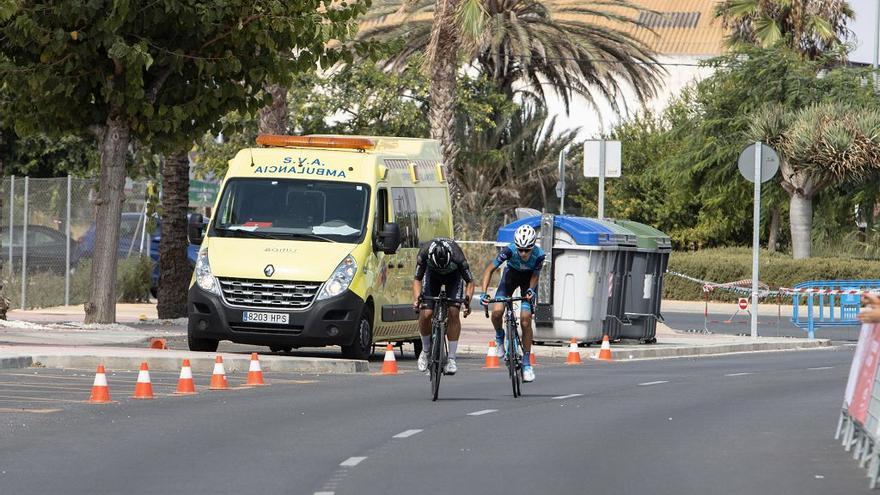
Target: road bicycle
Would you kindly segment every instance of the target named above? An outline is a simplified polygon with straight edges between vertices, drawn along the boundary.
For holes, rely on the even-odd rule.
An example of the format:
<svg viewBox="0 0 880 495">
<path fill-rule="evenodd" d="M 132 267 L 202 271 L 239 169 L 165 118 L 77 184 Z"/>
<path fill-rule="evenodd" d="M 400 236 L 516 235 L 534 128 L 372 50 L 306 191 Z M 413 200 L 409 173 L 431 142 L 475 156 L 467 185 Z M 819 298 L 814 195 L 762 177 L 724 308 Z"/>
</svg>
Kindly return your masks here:
<svg viewBox="0 0 880 495">
<path fill-rule="evenodd" d="M 432 301 L 436 303 L 433 311 L 431 339 L 431 353 L 429 357 L 428 370 L 430 378 L 432 401 L 437 401 L 440 381 L 445 369 L 448 353 L 446 338 L 448 311 L 449 304 L 469 304 L 467 300 L 463 299 L 446 297 L 445 289 L 441 291 L 437 297 L 427 296 L 422 296 L 419 301 Z"/>
<path fill-rule="evenodd" d="M 489 304 L 494 303 L 502 303 L 505 307 L 505 340 L 504 342 L 506 357 L 505 359 L 511 381 L 514 398 L 521 396 L 521 390 L 523 367 L 522 359 L 523 353 L 519 331 L 519 327 L 513 305 L 514 302 L 532 301 L 527 297 L 497 297 L 489 300 L 485 307 L 485 314 L 488 319 L 489 315 Z"/>
</svg>

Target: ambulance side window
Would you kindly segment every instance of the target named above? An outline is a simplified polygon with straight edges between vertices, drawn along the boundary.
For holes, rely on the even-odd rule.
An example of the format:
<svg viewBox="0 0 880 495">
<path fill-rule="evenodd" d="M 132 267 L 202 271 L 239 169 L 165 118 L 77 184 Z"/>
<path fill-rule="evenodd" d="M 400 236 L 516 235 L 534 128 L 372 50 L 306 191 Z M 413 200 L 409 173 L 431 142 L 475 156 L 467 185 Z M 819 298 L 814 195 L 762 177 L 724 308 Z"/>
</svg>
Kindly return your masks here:
<svg viewBox="0 0 880 495">
<path fill-rule="evenodd" d="M 376 213 L 374 225 L 374 238 L 377 238 L 378 234 L 384 227 L 385 223 L 389 222 L 388 201 L 388 192 L 386 188 L 377 189 L 376 206 Z"/>
<path fill-rule="evenodd" d="M 399 226 L 401 234 L 401 248 L 413 248 L 418 247 L 419 243 L 418 234 L 418 217 L 416 207 L 414 190 L 411 188 L 392 188 L 391 191 L 395 221 Z"/>
</svg>

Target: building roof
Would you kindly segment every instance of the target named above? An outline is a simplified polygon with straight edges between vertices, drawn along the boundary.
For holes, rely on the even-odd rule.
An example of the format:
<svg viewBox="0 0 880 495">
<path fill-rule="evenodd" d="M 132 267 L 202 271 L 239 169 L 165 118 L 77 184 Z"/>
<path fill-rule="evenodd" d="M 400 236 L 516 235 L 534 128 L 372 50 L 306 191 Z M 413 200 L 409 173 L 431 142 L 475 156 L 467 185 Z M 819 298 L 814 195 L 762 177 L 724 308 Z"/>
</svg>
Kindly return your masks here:
<svg viewBox="0 0 880 495">
<path fill-rule="evenodd" d="M 715 18 L 714 13 L 718 0 L 630 0 L 636 8 L 644 9 L 637 14 L 637 19 L 651 29 L 624 25 L 601 18 L 582 16 L 560 15 L 560 19 L 571 18 L 590 21 L 600 25 L 613 25 L 623 31 L 633 35 L 645 43 L 659 55 L 677 55 L 710 56 L 721 55 L 726 51 L 724 43 L 725 32 L 720 20 Z M 582 0 L 548 0 L 549 5 L 562 5 L 583 4 Z M 634 15 L 631 9 L 627 14 Z"/>
</svg>

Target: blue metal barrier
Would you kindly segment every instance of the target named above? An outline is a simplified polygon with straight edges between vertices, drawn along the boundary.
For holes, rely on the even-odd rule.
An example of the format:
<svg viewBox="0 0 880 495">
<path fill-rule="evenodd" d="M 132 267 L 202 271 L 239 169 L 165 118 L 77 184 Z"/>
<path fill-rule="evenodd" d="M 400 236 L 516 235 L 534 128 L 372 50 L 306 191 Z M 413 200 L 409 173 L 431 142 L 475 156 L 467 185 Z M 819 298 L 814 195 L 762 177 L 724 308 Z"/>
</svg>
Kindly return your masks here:
<svg viewBox="0 0 880 495">
<path fill-rule="evenodd" d="M 792 296 L 793 302 L 791 322 L 796 326 L 806 330 L 810 339 L 815 339 L 815 331 L 816 327 L 856 326 L 860 324 L 857 318 L 861 305 L 861 294 L 848 294 L 813 292 L 806 292 L 802 293 L 794 292 Z M 794 285 L 793 290 L 804 289 L 819 291 L 873 291 L 880 290 L 880 280 L 838 280 L 834 281 L 809 281 Z M 802 303 L 806 305 L 806 314 L 801 314 L 800 307 Z"/>
</svg>

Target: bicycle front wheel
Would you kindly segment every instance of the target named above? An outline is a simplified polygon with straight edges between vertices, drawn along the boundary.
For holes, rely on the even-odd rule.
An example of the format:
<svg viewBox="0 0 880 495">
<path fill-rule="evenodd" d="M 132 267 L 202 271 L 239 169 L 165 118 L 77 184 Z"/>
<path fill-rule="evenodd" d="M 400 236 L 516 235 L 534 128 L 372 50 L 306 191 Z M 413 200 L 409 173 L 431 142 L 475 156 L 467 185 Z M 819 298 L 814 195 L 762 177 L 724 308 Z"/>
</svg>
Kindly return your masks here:
<svg viewBox="0 0 880 495">
<path fill-rule="evenodd" d="M 508 324 L 507 353 L 507 362 L 509 374 L 511 381 L 514 398 L 518 397 L 520 393 L 519 386 L 519 382 L 518 365 L 519 359 L 517 351 L 517 335 L 515 329 L 515 322 Z"/>
<path fill-rule="evenodd" d="M 432 331 L 432 341 L 431 360 L 429 364 L 430 378 L 432 401 L 436 401 L 438 398 L 440 381 L 442 374 L 442 360 L 443 354 L 442 329 L 439 325 L 435 325 Z"/>
</svg>

